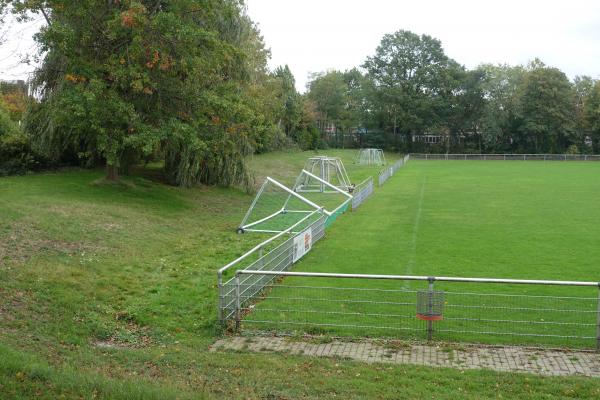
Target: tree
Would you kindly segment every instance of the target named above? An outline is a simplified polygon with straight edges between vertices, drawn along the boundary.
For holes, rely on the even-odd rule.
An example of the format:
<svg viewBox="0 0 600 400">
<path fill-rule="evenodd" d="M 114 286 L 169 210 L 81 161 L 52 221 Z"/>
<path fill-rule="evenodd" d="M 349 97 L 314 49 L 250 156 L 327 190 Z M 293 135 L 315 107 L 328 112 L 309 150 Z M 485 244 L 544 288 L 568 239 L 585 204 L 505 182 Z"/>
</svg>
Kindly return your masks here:
<svg viewBox="0 0 600 400">
<path fill-rule="evenodd" d="M 518 99 L 517 90 L 523 80 L 526 70 L 520 66 L 482 64 L 478 68 L 483 74 L 482 84 L 483 97 L 485 101 L 481 116 L 478 122 L 479 134 L 483 146 L 487 151 L 508 150 L 516 141 L 516 134 L 518 129 L 516 116 Z"/>
<path fill-rule="evenodd" d="M 368 57 L 364 65 L 375 89 L 375 103 L 381 111 L 386 120 L 385 128 L 391 131 L 397 147 L 400 134 L 409 135 L 417 133 L 422 133 L 440 122 L 432 100 L 442 92 L 444 83 L 446 71 L 449 65 L 449 59 L 444 53 L 440 41 L 427 35 L 420 36 L 408 31 L 401 30 L 393 34 L 388 34 L 384 36 L 373 57 Z"/>
<path fill-rule="evenodd" d="M 592 89 L 587 98 L 584 108 L 584 113 L 585 123 L 589 130 L 592 139 L 593 151 L 596 154 L 600 153 L 600 81 L 596 81 Z"/>
<path fill-rule="evenodd" d="M 279 79 L 281 87 L 280 96 L 281 106 L 281 113 L 279 121 L 279 125 L 283 128 L 285 134 L 292 137 L 296 137 L 296 129 L 301 117 L 302 109 L 301 98 L 295 87 L 295 79 L 287 64 L 286 66 L 276 68 L 273 75 Z"/>
<path fill-rule="evenodd" d="M 536 153 L 545 152 L 563 152 L 571 140 L 574 129 L 575 103 L 575 97 L 571 84 L 565 74 L 558 69 L 536 64 L 526 74 L 518 90 L 519 99 L 518 112 L 520 120 L 520 129 L 526 140 L 533 140 L 533 148 Z"/>
<path fill-rule="evenodd" d="M 573 87 L 575 94 L 575 132 L 574 137 L 578 147 L 586 152 L 589 151 L 589 147 L 585 140 L 592 135 L 591 128 L 586 115 L 587 104 L 593 92 L 596 81 L 588 76 L 576 76 L 573 83 Z"/>
<path fill-rule="evenodd" d="M 255 128 L 262 123 L 260 131 L 268 124 L 256 117 L 257 105 L 250 97 L 252 87 L 265 72 L 267 52 L 255 27 L 243 13 L 242 5 L 236 0 L 136 0 L 110 1 L 78 0 L 52 1 L 0 0 L 0 8 L 11 7 L 23 20 L 33 13 L 42 13 L 48 24 L 37 36 L 43 55 L 43 62 L 34 82 L 41 95 L 41 102 L 32 116 L 34 139 L 54 157 L 75 153 L 85 164 L 106 163 L 107 179 L 117 179 L 119 170 L 144 155 L 163 154 L 167 176 L 174 184 L 189 185 L 199 182 L 225 185 L 244 181 L 246 176 L 243 159 L 251 150 Z"/>
<path fill-rule="evenodd" d="M 346 97 L 347 87 L 343 74 L 339 71 L 333 70 L 328 72 L 313 74 L 308 84 L 308 97 L 315 105 L 319 115 L 318 118 L 321 122 L 322 128 L 326 128 L 330 123 L 337 127 L 342 119 L 346 103 Z"/>
<path fill-rule="evenodd" d="M 452 80 L 449 82 L 448 87 L 453 90 L 446 96 L 445 100 L 442 104 L 448 111 L 445 119 L 449 128 L 449 132 L 456 137 L 463 137 L 474 136 L 477 140 L 477 146 L 479 153 L 483 152 L 483 140 L 482 133 L 480 129 L 480 122 L 485 109 L 485 103 L 483 85 L 483 81 L 485 76 L 485 72 L 479 69 L 470 71 L 466 71 L 462 68 L 455 67 Z M 456 140 L 457 144 L 460 140 Z"/>
</svg>

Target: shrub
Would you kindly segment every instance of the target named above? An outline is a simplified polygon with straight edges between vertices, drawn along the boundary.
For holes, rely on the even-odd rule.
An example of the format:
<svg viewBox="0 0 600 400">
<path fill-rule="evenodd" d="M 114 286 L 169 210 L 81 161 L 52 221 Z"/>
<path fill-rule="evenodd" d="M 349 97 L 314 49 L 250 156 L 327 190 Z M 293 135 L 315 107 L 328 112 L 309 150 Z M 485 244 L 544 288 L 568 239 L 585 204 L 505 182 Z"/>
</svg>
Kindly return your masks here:
<svg viewBox="0 0 600 400">
<path fill-rule="evenodd" d="M 16 134 L 18 131 L 18 127 L 11 119 L 8 112 L 4 109 L 3 104 L 0 103 L 0 137 L 10 134 Z"/>
<path fill-rule="evenodd" d="M 31 143 L 29 137 L 21 132 L 20 128 L 11 120 L 7 112 L 0 106 L 0 176 L 22 174 L 41 167 L 40 157 L 36 156 L 31 148 Z"/>
<path fill-rule="evenodd" d="M 573 144 L 574 145 L 570 145 L 567 149 L 565 154 L 574 155 L 580 154 L 580 152 L 577 145 Z"/>
<path fill-rule="evenodd" d="M 301 131 L 298 135 L 298 144 L 302 150 L 314 150 L 318 149 L 321 142 L 319 132 L 315 127 L 309 127 L 311 128 L 306 128 Z"/>
</svg>

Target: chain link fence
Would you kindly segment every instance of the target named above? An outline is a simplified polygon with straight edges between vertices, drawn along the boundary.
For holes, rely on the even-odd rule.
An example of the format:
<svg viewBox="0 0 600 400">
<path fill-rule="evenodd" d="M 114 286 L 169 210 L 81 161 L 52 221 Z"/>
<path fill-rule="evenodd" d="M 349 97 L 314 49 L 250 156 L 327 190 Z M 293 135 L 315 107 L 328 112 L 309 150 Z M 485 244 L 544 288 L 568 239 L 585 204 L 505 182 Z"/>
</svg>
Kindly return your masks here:
<svg viewBox="0 0 600 400">
<path fill-rule="evenodd" d="M 600 161 L 600 155 L 560 154 L 429 154 L 411 153 L 410 156 L 415 159 L 434 160 L 464 160 L 517 161 Z"/>
<path fill-rule="evenodd" d="M 281 334 L 311 334 L 337 336 L 390 338 L 414 340 L 438 340 L 476 343 L 600 349 L 600 302 L 598 282 L 535 281 L 496 279 L 312 273 L 293 272 L 271 273 L 241 270 L 233 281 L 236 307 L 232 315 L 237 327 L 248 331 L 271 332 Z M 246 280 L 252 275 L 261 283 L 259 292 L 254 281 Z"/>
<path fill-rule="evenodd" d="M 379 174 L 378 179 L 378 186 L 382 186 L 393 174 L 407 163 L 411 156 L 412 155 L 405 155 L 403 158 L 397 161 L 392 165 L 383 169 Z"/>
</svg>

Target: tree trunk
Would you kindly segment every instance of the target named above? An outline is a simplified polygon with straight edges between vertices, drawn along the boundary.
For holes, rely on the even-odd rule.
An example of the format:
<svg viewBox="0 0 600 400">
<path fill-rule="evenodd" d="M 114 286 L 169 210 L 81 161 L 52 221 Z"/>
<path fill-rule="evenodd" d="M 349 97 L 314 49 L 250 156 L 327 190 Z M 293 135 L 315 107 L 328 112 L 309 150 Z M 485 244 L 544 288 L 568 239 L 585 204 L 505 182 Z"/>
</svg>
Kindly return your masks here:
<svg viewBox="0 0 600 400">
<path fill-rule="evenodd" d="M 119 179 L 118 168 L 117 166 L 109 164 L 106 164 L 106 179 L 110 181 L 116 181 Z"/>
</svg>

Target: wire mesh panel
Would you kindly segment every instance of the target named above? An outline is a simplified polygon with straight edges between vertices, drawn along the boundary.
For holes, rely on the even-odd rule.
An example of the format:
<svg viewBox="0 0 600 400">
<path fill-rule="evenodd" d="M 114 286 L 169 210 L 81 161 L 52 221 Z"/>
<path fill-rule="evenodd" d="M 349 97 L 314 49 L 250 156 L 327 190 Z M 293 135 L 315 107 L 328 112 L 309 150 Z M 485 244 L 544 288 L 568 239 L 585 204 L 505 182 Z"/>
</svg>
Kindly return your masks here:
<svg viewBox="0 0 600 400">
<path fill-rule="evenodd" d="M 294 239 L 303 233 L 300 234 L 294 235 L 281 243 L 269 251 L 262 254 L 256 260 L 246 263 L 235 265 L 234 267 L 248 270 L 259 271 L 286 271 L 290 269 L 294 262 Z M 223 283 L 220 283 L 219 290 L 219 308 L 220 319 L 224 322 L 234 317 L 236 309 L 236 302 L 237 298 L 235 277 L 232 278 Z M 243 298 L 243 302 L 256 299 L 264 288 L 276 278 L 275 276 L 261 275 L 245 275 L 240 278 L 240 282 L 244 287 L 239 295 Z M 318 220 L 311 223 L 306 229 L 310 229 L 311 233 L 311 240 L 313 244 L 323 238 L 325 231 L 326 216 L 320 215 Z"/>
<path fill-rule="evenodd" d="M 594 347 L 597 334 L 598 297 L 539 296 L 498 293 L 446 292 L 444 318 L 436 327 L 436 336 L 441 339 L 453 340 L 480 341 L 492 343 L 523 344 L 578 347 Z"/>
<path fill-rule="evenodd" d="M 324 286 L 309 286 L 300 281 L 296 284 L 272 283 L 264 293 L 269 293 L 257 304 L 247 304 L 243 311 L 244 318 L 242 322 L 244 329 L 290 333 L 328 334 L 338 336 L 393 337 L 423 338 L 423 322 L 415 318 L 415 291 L 400 289 L 386 289 L 330 286 L 325 282 L 321 282 Z"/>
<path fill-rule="evenodd" d="M 352 206 L 352 210 L 357 209 L 366 199 L 372 195 L 374 191 L 373 178 L 369 176 L 369 178 L 357 185 L 353 192 Z"/>
<path fill-rule="evenodd" d="M 412 277 L 424 282 L 412 282 L 421 288 L 412 289 L 406 282 L 385 276 L 361 279 L 363 275 L 292 273 L 284 279 L 281 275 L 262 284 L 261 296 L 256 296 L 253 282 L 240 282 L 241 323 L 244 329 L 284 333 L 325 334 L 335 336 L 400 338 L 405 339 L 426 339 L 493 344 L 534 345 L 555 347 L 594 348 L 600 344 L 600 316 L 598 287 L 576 289 L 554 286 L 536 286 L 549 294 L 542 295 L 525 294 L 532 290 L 520 285 L 521 294 L 512 292 L 514 288 L 509 285 L 491 285 L 481 280 L 472 287 L 480 291 L 434 290 L 427 277 Z M 565 289 L 575 290 L 579 294 L 587 293 L 590 295 L 564 296 Z M 444 285 L 460 287 L 458 282 Z"/>
<path fill-rule="evenodd" d="M 386 168 L 381 171 L 378 177 L 378 185 L 381 186 L 399 169 L 409 160 L 410 156 L 411 155 L 406 155 L 401 159 L 397 161 L 392 165 L 391 166 Z"/>
</svg>

